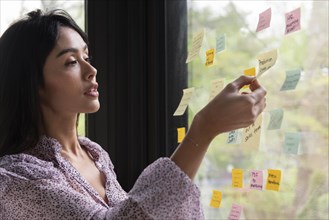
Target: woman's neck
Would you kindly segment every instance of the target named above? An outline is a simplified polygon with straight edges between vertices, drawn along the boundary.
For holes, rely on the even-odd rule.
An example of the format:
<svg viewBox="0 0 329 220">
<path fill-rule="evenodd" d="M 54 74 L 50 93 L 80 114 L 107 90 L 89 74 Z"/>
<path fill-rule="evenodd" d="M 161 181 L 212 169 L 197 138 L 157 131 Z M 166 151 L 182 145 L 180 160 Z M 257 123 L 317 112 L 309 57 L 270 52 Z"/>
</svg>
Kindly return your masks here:
<svg viewBox="0 0 329 220">
<path fill-rule="evenodd" d="M 77 115 L 65 116 L 61 116 L 57 114 L 51 114 L 44 111 L 43 114 L 43 119 L 41 123 L 41 134 L 45 134 L 45 135 L 56 139 L 62 146 L 62 151 L 68 154 L 75 155 L 79 155 L 82 149 L 78 142 L 76 124 L 77 119 Z"/>
</svg>

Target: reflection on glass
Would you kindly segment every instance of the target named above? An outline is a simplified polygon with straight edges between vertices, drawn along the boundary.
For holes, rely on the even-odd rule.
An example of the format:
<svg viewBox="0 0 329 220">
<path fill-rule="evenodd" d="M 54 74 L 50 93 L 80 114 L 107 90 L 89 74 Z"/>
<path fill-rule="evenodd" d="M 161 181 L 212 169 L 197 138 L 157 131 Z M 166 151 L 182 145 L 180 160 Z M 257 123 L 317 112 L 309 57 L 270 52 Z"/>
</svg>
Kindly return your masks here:
<svg viewBox="0 0 329 220">
<path fill-rule="evenodd" d="M 188 48 L 191 48 L 193 34 L 205 28 L 206 50 L 216 47 L 216 37 L 225 34 L 226 38 L 226 50 L 215 54 L 215 64 L 211 67 L 205 67 L 203 60 L 199 57 L 188 64 L 189 73 L 189 87 L 197 88 L 189 106 L 189 119 L 190 123 L 194 116 L 209 100 L 211 81 L 225 78 L 226 83 L 238 77 L 246 69 L 258 66 L 257 55 L 274 49 L 278 49 L 278 58 L 274 66 L 263 74 L 259 81 L 267 90 L 267 106 L 263 115 L 262 131 L 259 150 L 246 151 L 240 143 L 232 144 L 227 143 L 228 133 L 218 136 L 211 145 L 196 178 L 196 184 L 200 187 L 202 200 L 206 219 L 227 219 L 233 203 L 244 207 L 240 219 L 328 219 L 328 117 L 328 26 L 328 1 L 193 1 L 188 1 Z M 285 35 L 285 14 L 301 7 L 301 30 Z M 302 78 L 294 90 L 279 91 L 286 77 L 286 70 L 302 69 Z M 296 133 L 300 135 L 298 154 L 291 154 L 284 151 L 284 142 L 286 133 Z M 265 186 L 269 176 L 268 170 L 281 170 L 279 191 L 267 190 Z M 267 130 L 270 120 L 270 112 L 276 109 L 281 109 L 285 112 L 280 129 Z M 256 33 L 259 14 L 271 7 L 271 22 L 269 27 Z M 264 188 L 261 190 L 250 189 L 251 174 L 253 170 L 262 171 Z M 232 169 L 243 169 L 244 179 L 242 189 L 232 188 Z M 220 208 L 213 208 L 209 206 L 214 188 L 221 191 L 223 195 Z"/>
</svg>

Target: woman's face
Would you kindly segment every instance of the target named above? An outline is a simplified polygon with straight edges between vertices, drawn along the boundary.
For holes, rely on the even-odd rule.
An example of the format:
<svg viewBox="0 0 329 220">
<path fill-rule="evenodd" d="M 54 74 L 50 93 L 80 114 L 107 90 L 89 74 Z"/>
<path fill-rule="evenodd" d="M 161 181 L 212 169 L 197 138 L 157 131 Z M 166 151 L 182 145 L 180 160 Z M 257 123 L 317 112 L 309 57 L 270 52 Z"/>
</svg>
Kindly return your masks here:
<svg viewBox="0 0 329 220">
<path fill-rule="evenodd" d="M 96 81 L 96 74 L 97 70 L 89 63 L 89 58 L 87 45 L 79 34 L 73 29 L 66 27 L 60 27 L 58 39 L 53 50 L 50 53 L 46 59 L 43 70 L 44 78 L 44 87 L 39 90 L 39 94 L 41 99 L 41 105 L 43 110 L 47 109 L 54 113 L 62 115 L 75 115 L 78 113 L 89 113 L 96 112 L 100 106 L 98 98 L 98 93 L 97 89 L 98 85 Z"/>
</svg>

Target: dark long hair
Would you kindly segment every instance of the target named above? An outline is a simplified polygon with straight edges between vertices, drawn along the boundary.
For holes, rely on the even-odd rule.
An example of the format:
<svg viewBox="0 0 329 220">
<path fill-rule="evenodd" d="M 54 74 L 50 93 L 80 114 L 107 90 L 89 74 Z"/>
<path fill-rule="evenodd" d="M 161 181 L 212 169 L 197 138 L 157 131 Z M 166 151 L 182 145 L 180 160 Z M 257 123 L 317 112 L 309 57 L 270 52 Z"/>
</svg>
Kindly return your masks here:
<svg viewBox="0 0 329 220">
<path fill-rule="evenodd" d="M 60 26 L 68 27 L 78 32 L 88 46 L 88 40 L 86 35 L 79 27 L 66 11 L 60 10 L 54 10 L 44 13 L 40 10 L 29 12 L 26 17 L 16 22 L 9 27 L 0 38 L 0 157 L 5 155 L 19 153 L 34 147 L 39 139 L 40 131 L 39 124 L 42 119 L 38 91 L 44 84 L 43 69 L 46 58 L 54 47 L 58 36 L 58 31 Z"/>
</svg>

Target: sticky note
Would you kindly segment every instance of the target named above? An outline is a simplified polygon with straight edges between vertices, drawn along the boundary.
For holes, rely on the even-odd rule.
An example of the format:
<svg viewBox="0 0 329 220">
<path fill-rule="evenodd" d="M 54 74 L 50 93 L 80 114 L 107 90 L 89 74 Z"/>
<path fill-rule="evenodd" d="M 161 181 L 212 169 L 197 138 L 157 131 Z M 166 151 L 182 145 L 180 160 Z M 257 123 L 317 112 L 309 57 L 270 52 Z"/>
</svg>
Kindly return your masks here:
<svg viewBox="0 0 329 220">
<path fill-rule="evenodd" d="M 181 143 L 185 136 L 186 131 L 185 127 L 180 127 L 182 128 L 177 128 L 177 140 L 178 138 L 177 142 L 180 143 Z"/>
<path fill-rule="evenodd" d="M 214 49 L 209 49 L 211 50 L 207 50 L 206 53 L 206 61 L 205 65 L 208 67 L 213 65 L 214 63 L 214 57 L 215 53 Z"/>
<path fill-rule="evenodd" d="M 281 170 L 278 170 L 268 169 L 268 176 L 266 184 L 266 189 L 268 190 L 279 191 L 280 184 L 281 178 Z"/>
<path fill-rule="evenodd" d="M 186 63 L 188 63 L 198 57 L 203 41 L 204 35 L 204 31 L 202 28 L 202 30 L 196 33 L 193 37 L 192 43 L 192 47 L 189 53 L 187 58 Z"/>
<path fill-rule="evenodd" d="M 285 22 L 286 26 L 285 30 L 285 34 L 288 34 L 294 32 L 298 30 L 300 30 L 300 17 L 301 13 L 300 8 L 298 8 L 294 10 L 285 14 Z"/>
<path fill-rule="evenodd" d="M 221 203 L 222 198 L 222 194 L 221 192 L 217 190 L 213 190 L 212 198 L 211 199 L 210 206 L 215 208 L 219 208 Z"/>
<path fill-rule="evenodd" d="M 224 83 L 225 79 L 219 79 L 211 81 L 211 89 L 209 99 L 210 102 L 224 87 Z"/>
<path fill-rule="evenodd" d="M 236 144 L 240 143 L 240 137 L 239 130 L 232 130 L 234 131 L 230 131 L 228 134 L 227 144 Z"/>
<path fill-rule="evenodd" d="M 183 96 L 179 104 L 179 105 L 174 113 L 174 117 L 175 116 L 183 115 L 191 99 L 194 92 L 194 87 L 190 88 L 188 88 L 183 90 Z"/>
<path fill-rule="evenodd" d="M 216 37 L 216 53 L 218 53 L 224 50 L 225 50 L 226 46 L 226 34 L 222 34 Z"/>
<path fill-rule="evenodd" d="M 252 170 L 250 173 L 250 189 L 261 190 L 263 189 L 263 171 L 261 170 Z"/>
<path fill-rule="evenodd" d="M 249 76 L 255 76 L 256 74 L 256 69 L 257 68 L 254 67 L 244 70 L 244 75 Z M 249 88 L 250 85 L 246 85 L 242 88 Z"/>
<path fill-rule="evenodd" d="M 285 153 L 290 154 L 298 154 L 298 151 L 300 143 L 300 133 L 286 133 L 285 135 L 285 139 L 283 149 Z"/>
<path fill-rule="evenodd" d="M 270 26 L 271 18 L 271 8 L 268 9 L 263 12 L 259 14 L 259 19 L 257 27 L 256 32 L 258 32 L 264 29 L 269 27 Z"/>
<path fill-rule="evenodd" d="M 281 126 L 283 119 L 284 113 L 283 109 L 276 109 L 269 111 L 270 115 L 270 120 L 269 124 L 267 128 L 267 130 L 271 130 L 280 129 L 281 127 Z"/>
<path fill-rule="evenodd" d="M 228 220 L 239 220 L 243 209 L 242 206 L 233 203 L 228 217 Z"/>
<path fill-rule="evenodd" d="M 253 124 L 243 129 L 242 134 L 242 139 L 241 144 L 244 149 L 252 150 L 256 150 L 259 149 L 261 133 L 262 123 L 262 114 L 260 114 Z"/>
<path fill-rule="evenodd" d="M 295 69 L 297 70 L 292 70 L 286 71 L 286 77 L 284 82 L 280 90 L 280 91 L 293 90 L 295 89 L 300 79 L 301 75 L 301 70 L 299 69 Z"/>
<path fill-rule="evenodd" d="M 258 55 L 257 58 L 259 63 L 259 67 L 257 77 L 259 77 L 265 72 L 269 69 L 276 63 L 277 57 L 277 49 L 275 49 L 268 52 Z"/>
<path fill-rule="evenodd" d="M 235 188 L 243 188 L 243 170 L 241 169 L 232 169 L 232 187 Z"/>
</svg>

